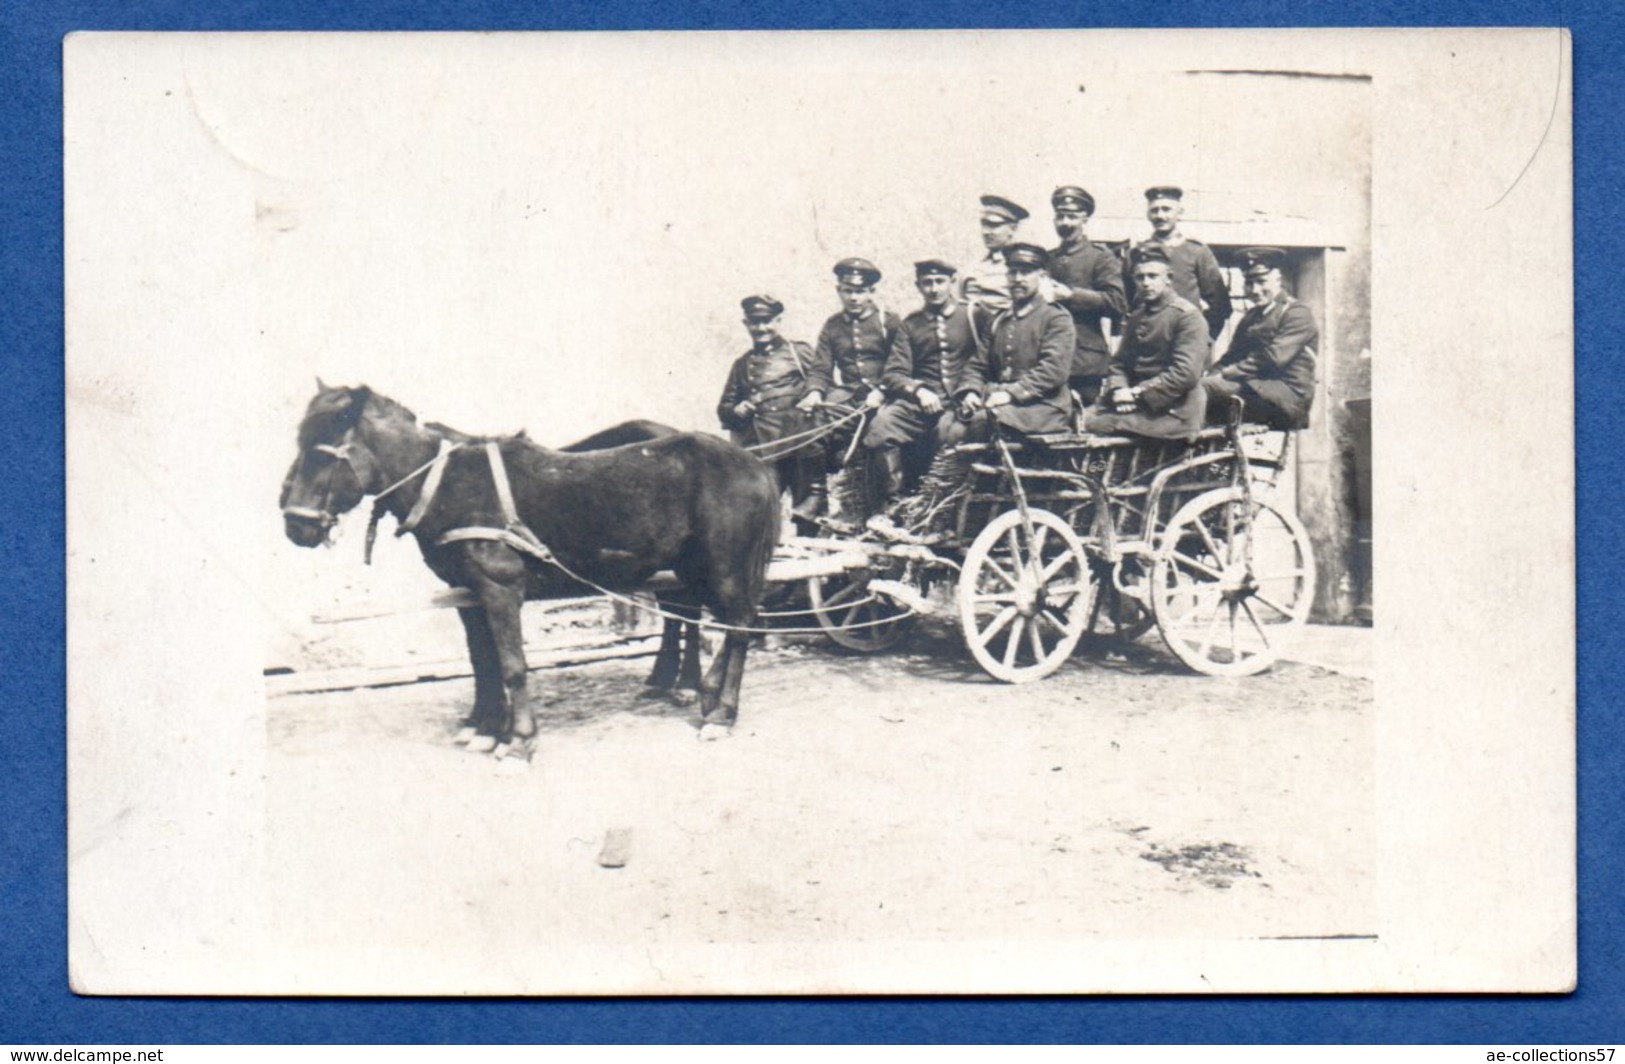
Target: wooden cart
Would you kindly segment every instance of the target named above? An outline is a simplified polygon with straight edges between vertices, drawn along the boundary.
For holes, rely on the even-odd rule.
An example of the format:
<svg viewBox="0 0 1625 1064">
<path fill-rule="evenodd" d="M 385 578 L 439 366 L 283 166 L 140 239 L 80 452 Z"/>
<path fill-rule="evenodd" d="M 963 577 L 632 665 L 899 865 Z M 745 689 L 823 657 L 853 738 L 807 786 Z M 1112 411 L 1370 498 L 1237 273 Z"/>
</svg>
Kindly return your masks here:
<svg viewBox="0 0 1625 1064">
<path fill-rule="evenodd" d="M 836 643 L 858 651 L 879 651 L 895 643 L 915 616 L 931 609 L 931 585 L 952 579 L 958 621 L 971 656 L 991 675 L 1006 682 L 1036 681 L 1061 667 L 1087 633 L 1134 639 L 1155 623 L 1168 647 L 1186 666 L 1208 675 L 1251 675 L 1271 666 L 1306 621 L 1315 587 L 1315 564 L 1307 531 L 1275 492 L 1290 443 L 1289 437 L 1250 425 L 1208 429 L 1191 440 L 1167 441 L 1063 433 L 970 446 L 970 480 L 958 506 L 954 537 L 935 547 L 874 541 L 870 536 L 791 541 L 787 549 L 802 558 L 813 615 Z M 781 558 L 769 575 L 776 580 L 789 575 Z"/>
</svg>

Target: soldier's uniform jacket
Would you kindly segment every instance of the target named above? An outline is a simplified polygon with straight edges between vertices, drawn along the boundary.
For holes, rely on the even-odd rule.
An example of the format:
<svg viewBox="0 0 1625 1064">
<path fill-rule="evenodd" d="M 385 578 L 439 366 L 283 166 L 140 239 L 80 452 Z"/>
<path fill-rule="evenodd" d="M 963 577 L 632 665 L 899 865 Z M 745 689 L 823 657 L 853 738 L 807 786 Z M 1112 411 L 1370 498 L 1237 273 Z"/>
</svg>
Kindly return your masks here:
<svg viewBox="0 0 1625 1064">
<path fill-rule="evenodd" d="M 807 392 L 813 353 L 807 344 L 782 339 L 765 349 L 753 347 L 734 362 L 717 408 L 722 427 L 729 430 L 734 443 L 744 446 L 766 443 L 809 430 L 812 426 L 811 416 L 796 409 L 795 405 Z M 757 407 L 753 414 L 741 418 L 733 408 L 747 399 Z M 795 447 L 790 453 L 812 447 L 815 443 Z"/>
<path fill-rule="evenodd" d="M 1167 252 L 1171 285 L 1175 293 L 1200 311 L 1206 322 L 1210 339 L 1219 335 L 1233 310 L 1227 284 L 1211 249 L 1198 240 L 1177 234 L 1175 239 L 1165 240 L 1153 237 L 1143 243 L 1158 244 Z M 1123 268 L 1126 290 L 1130 303 L 1134 302 L 1135 290 L 1131 276 L 1133 257 L 1131 248 Z"/>
<path fill-rule="evenodd" d="M 1191 436 L 1202 428 L 1205 412 L 1205 394 L 1199 383 L 1211 347 L 1202 315 L 1190 302 L 1170 292 L 1154 305 L 1140 303 L 1125 320 L 1123 340 L 1111 362 L 1109 378 L 1101 394 L 1099 409 L 1088 417 L 1085 427 L 1094 432 L 1122 432 L 1166 438 Z M 1110 398 L 1114 389 L 1140 386 L 1140 408 L 1129 414 L 1111 413 Z"/>
<path fill-rule="evenodd" d="M 942 314 L 925 307 L 912 313 L 904 319 L 893 340 L 883 376 L 883 386 L 892 399 L 912 398 L 922 386 L 944 399 L 952 395 L 966 365 L 977 349 L 977 338 L 971 324 L 969 308 L 951 301 Z"/>
<path fill-rule="evenodd" d="M 994 390 L 1007 390 L 1014 403 L 992 411 L 997 420 L 1024 433 L 1063 432 L 1070 428 L 1071 399 L 1067 383 L 1076 340 L 1072 318 L 1065 310 L 1037 298 L 997 316 L 992 325 L 987 347 L 971 357 L 955 391 L 956 397 L 973 391 L 985 396 Z"/>
<path fill-rule="evenodd" d="M 822 392 L 827 403 L 846 403 L 862 399 L 871 388 L 880 388 L 893 337 L 901 325 L 895 314 L 871 308 L 861 317 L 853 319 L 844 312 L 832 315 L 821 329 L 808 374 L 809 389 Z"/>
<path fill-rule="evenodd" d="M 1067 310 L 1073 319 L 1076 331 L 1076 346 L 1070 374 L 1074 376 L 1101 376 L 1107 372 L 1111 352 L 1101 326 L 1102 317 L 1119 322 L 1127 312 L 1128 306 L 1121 264 L 1110 250 L 1100 245 L 1085 241 L 1075 249 L 1057 248 L 1049 252 L 1051 277 L 1072 289 L 1068 296 L 1056 299 L 1055 304 Z"/>
<path fill-rule="evenodd" d="M 1284 293 L 1268 303 L 1250 308 L 1238 324 L 1228 350 L 1214 370 L 1228 380 L 1246 381 L 1256 394 L 1281 411 L 1295 428 L 1306 427 L 1314 389 L 1318 327 L 1309 307 Z"/>
</svg>

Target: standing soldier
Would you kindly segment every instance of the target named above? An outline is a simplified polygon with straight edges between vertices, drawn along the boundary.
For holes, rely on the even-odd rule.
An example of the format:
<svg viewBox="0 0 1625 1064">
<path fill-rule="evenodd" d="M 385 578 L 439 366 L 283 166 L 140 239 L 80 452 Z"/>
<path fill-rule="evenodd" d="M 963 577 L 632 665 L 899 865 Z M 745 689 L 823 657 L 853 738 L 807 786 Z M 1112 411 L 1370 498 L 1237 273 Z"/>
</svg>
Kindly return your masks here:
<svg viewBox="0 0 1625 1064">
<path fill-rule="evenodd" d="M 1077 336 L 1068 384 L 1086 406 L 1094 402 L 1108 368 L 1110 352 L 1102 321 L 1120 322 L 1128 307 L 1120 263 L 1111 251 L 1088 240 L 1085 228 L 1096 206 L 1092 196 L 1079 186 L 1062 186 L 1053 193 L 1054 228 L 1062 243 L 1050 252 L 1051 298 L 1072 316 Z"/>
<path fill-rule="evenodd" d="M 773 468 L 781 491 L 789 488 L 793 505 L 800 506 L 807 498 L 814 482 L 822 478 L 823 454 L 817 442 L 772 447 L 774 443 L 810 430 L 812 420 L 796 406 L 805 394 L 813 354 L 807 344 L 786 340 L 779 332 L 784 306 L 769 295 L 750 295 L 741 301 L 745 325 L 753 347 L 734 362 L 717 409 L 722 427 L 728 430 L 734 443 L 754 449 L 759 457 Z"/>
<path fill-rule="evenodd" d="M 1280 430 L 1306 428 L 1314 389 L 1318 327 L 1311 310 L 1285 291 L 1280 268 L 1287 254 L 1279 248 L 1249 248 L 1242 251 L 1247 299 L 1252 304 L 1238 324 L 1227 353 L 1202 381 L 1208 397 L 1208 419 L 1217 423 L 1227 420 L 1233 398 L 1242 399 L 1242 417 Z"/>
<path fill-rule="evenodd" d="M 873 263 L 861 258 L 844 258 L 833 267 L 843 311 L 830 317 L 821 329 L 808 374 L 808 391 L 798 406 L 809 413 L 822 404 L 836 417 L 879 408 L 884 399 L 881 383 L 892 340 L 901 324 L 895 314 L 881 311 L 875 304 L 875 286 L 883 275 Z M 827 437 L 825 472 L 834 472 L 858 428 L 850 422 Z M 797 507 L 797 515 L 811 520 L 825 510 L 827 497 L 827 479 L 820 475 L 802 504 Z"/>
<path fill-rule="evenodd" d="M 1043 299 L 1041 293 L 1047 281 L 1048 252 L 1036 245 L 1015 242 L 1004 249 L 1013 305 L 993 321 L 986 347 L 971 357 L 955 391 L 960 409 L 968 417 L 983 409 L 1002 425 L 1026 434 L 1068 431 L 1070 427 L 1071 404 L 1067 380 L 1076 343 L 1074 323 L 1068 313 Z M 944 433 L 943 445 L 984 434 L 985 418 L 967 421 L 954 420 Z"/>
<path fill-rule="evenodd" d="M 877 413 L 863 441 L 881 471 L 878 500 L 884 507 L 897 499 L 904 485 L 903 447 L 927 438 L 935 448 L 945 425 L 955 421 L 950 399 L 965 367 L 977 348 L 976 336 L 970 324 L 968 310 L 956 302 L 953 292 L 955 268 L 939 258 L 915 263 L 916 285 L 924 300 L 924 306 L 906 317 L 895 335 L 882 382 L 890 401 Z"/>
<path fill-rule="evenodd" d="M 1160 438 L 1191 437 L 1203 427 L 1204 392 L 1199 384 L 1211 344 L 1200 312 L 1172 289 L 1169 252 L 1159 244 L 1148 242 L 1131 249 L 1132 273 L 1138 300 L 1126 319 L 1122 340 L 1110 366 L 1109 375 L 1097 406 L 1086 416 L 1084 428 L 1091 433 L 1127 433 Z"/>
<path fill-rule="evenodd" d="M 1153 228 L 1153 235 L 1140 246 L 1159 245 L 1166 251 L 1171 283 L 1175 294 L 1198 309 L 1206 320 L 1210 342 L 1217 338 L 1232 313 L 1232 306 L 1225 279 L 1211 250 L 1203 243 L 1187 236 L 1180 230 L 1179 223 L 1183 213 L 1183 190 L 1174 186 L 1155 186 L 1146 190 L 1147 216 Z M 1132 255 L 1125 264 L 1129 301 L 1134 302 L 1135 290 L 1131 273 L 1135 264 Z"/>
<path fill-rule="evenodd" d="M 1005 250 L 1013 241 L 1019 223 L 1030 215 L 1026 209 L 1005 198 L 994 195 L 982 195 L 979 201 L 981 205 L 981 235 L 986 251 L 985 255 L 962 272 L 960 283 L 962 301 L 973 309 L 975 325 L 984 335 L 993 318 L 1009 308 L 1011 304 Z"/>
</svg>

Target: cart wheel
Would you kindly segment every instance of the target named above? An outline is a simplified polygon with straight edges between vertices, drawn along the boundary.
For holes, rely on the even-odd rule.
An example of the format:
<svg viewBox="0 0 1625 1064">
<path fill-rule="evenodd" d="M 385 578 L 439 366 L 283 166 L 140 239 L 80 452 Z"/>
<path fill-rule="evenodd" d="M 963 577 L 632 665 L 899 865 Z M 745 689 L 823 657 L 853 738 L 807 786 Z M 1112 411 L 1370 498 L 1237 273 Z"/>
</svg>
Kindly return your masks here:
<svg viewBox="0 0 1625 1064">
<path fill-rule="evenodd" d="M 1029 539 L 1018 510 L 1007 511 L 994 518 L 975 539 L 966 555 L 957 590 L 962 631 L 971 654 L 991 676 L 1016 684 L 1039 679 L 1057 670 L 1071 654 L 1089 621 L 1095 586 L 1089 562 L 1078 536 L 1061 518 L 1044 510 L 1030 509 L 1033 531 Z"/>
<path fill-rule="evenodd" d="M 854 571 L 847 574 L 808 578 L 807 585 L 809 603 L 819 626 L 832 642 L 846 649 L 862 653 L 877 653 L 891 648 L 907 633 L 916 615 L 908 608 L 888 598 L 871 592 L 868 585 L 873 574 L 867 571 Z"/>
<path fill-rule="evenodd" d="M 1165 527 L 1151 575 L 1151 598 L 1156 621 L 1167 645 L 1189 668 L 1212 676 L 1250 676 L 1271 666 L 1306 621 L 1315 587 L 1315 565 L 1309 535 L 1296 517 L 1255 493 L 1249 506 L 1243 488 L 1209 490 L 1183 506 Z"/>
</svg>

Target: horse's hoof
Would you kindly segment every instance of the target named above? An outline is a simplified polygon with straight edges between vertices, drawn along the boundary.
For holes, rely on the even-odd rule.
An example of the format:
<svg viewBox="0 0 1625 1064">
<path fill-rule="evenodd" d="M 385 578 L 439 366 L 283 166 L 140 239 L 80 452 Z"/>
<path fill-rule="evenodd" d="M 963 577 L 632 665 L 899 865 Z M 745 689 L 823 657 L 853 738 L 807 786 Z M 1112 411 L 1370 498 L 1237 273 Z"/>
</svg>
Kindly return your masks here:
<svg viewBox="0 0 1625 1064">
<path fill-rule="evenodd" d="M 527 764 L 531 761 L 533 751 L 530 742 L 523 740 L 519 740 L 514 742 L 498 744 L 492 751 L 492 757 L 497 760 L 506 762 L 511 761 Z"/>
<path fill-rule="evenodd" d="M 475 734 L 466 744 L 466 748 L 469 753 L 479 754 L 492 752 L 497 748 L 498 744 L 494 736 L 479 734 Z"/>
<path fill-rule="evenodd" d="M 728 738 L 731 734 L 731 726 L 713 722 L 705 722 L 699 730 L 698 739 L 703 742 L 717 741 Z"/>
<path fill-rule="evenodd" d="M 679 688 L 675 688 L 663 693 L 677 706 L 687 706 L 695 704 L 699 699 L 697 691 Z"/>
<path fill-rule="evenodd" d="M 467 745 L 476 737 L 476 728 L 472 725 L 464 725 L 458 730 L 453 739 L 454 744 L 459 745 Z"/>
</svg>

